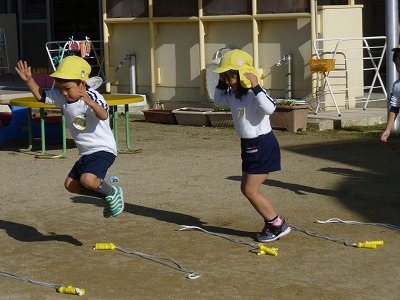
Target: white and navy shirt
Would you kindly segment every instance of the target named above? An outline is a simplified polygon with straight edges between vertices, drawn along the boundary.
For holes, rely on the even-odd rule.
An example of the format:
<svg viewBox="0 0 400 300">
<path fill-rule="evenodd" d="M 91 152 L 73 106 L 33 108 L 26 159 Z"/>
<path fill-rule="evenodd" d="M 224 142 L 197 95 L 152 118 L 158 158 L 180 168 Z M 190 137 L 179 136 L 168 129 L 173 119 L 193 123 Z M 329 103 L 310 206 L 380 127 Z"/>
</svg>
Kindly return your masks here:
<svg viewBox="0 0 400 300">
<path fill-rule="evenodd" d="M 275 111 L 276 105 L 273 99 L 269 96 L 265 90 L 258 85 L 253 88 L 248 90 L 248 93 L 242 96 L 241 99 L 236 98 L 233 91 L 226 90 L 226 85 L 220 81 L 215 90 L 214 99 L 214 104 L 222 108 L 230 107 L 236 132 L 239 137 L 248 139 L 257 137 L 263 134 L 266 134 L 272 131 L 269 116 Z"/>
<path fill-rule="evenodd" d="M 82 155 L 86 155 L 101 151 L 105 151 L 113 154 L 117 156 L 117 146 L 111 129 L 109 123 L 109 117 L 105 120 L 100 120 L 92 109 L 82 99 L 71 103 L 67 102 L 65 98 L 59 90 L 44 91 L 41 101 L 47 104 L 53 104 L 57 107 L 63 109 L 65 116 L 67 126 L 76 145 L 81 156 Z M 88 88 L 87 92 L 90 98 L 98 104 L 104 107 L 108 113 L 109 108 L 103 96 L 94 89 Z"/>
<path fill-rule="evenodd" d="M 400 80 L 398 80 L 393 83 L 392 90 L 390 97 L 390 108 L 389 110 L 393 112 L 399 113 L 400 103 Z"/>
</svg>

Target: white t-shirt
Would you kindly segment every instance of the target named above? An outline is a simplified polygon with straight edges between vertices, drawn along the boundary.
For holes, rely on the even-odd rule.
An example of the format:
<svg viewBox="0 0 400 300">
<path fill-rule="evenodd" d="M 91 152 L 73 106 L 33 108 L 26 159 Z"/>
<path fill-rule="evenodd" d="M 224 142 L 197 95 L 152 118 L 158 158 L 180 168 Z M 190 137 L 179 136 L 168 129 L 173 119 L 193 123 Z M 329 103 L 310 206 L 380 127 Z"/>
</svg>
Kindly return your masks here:
<svg viewBox="0 0 400 300">
<path fill-rule="evenodd" d="M 109 124 L 109 117 L 105 120 L 100 120 L 95 113 L 82 99 L 69 104 L 59 90 L 52 90 L 50 91 L 45 91 L 42 100 L 47 104 L 53 104 L 57 107 L 63 109 L 65 116 L 66 124 L 79 151 L 80 155 L 86 155 L 101 151 L 109 152 L 117 156 L 117 149 L 115 139 Z M 89 88 L 87 92 L 90 98 L 98 104 L 104 107 L 108 113 L 109 108 L 103 96 L 93 89 Z"/>
<path fill-rule="evenodd" d="M 269 133 L 272 129 L 270 123 L 269 116 L 275 111 L 276 105 L 273 99 L 269 96 L 265 90 L 258 86 L 252 89 L 249 89 L 247 94 L 243 95 L 241 99 L 236 98 L 233 91 L 225 93 L 227 91 L 216 86 L 214 98 L 214 104 L 222 108 L 225 107 L 230 107 L 235 128 L 237 135 L 241 138 L 254 138 L 260 135 Z"/>
<path fill-rule="evenodd" d="M 393 84 L 392 87 L 392 91 L 390 97 L 390 107 L 400 107 L 400 80 L 396 80 Z"/>
</svg>

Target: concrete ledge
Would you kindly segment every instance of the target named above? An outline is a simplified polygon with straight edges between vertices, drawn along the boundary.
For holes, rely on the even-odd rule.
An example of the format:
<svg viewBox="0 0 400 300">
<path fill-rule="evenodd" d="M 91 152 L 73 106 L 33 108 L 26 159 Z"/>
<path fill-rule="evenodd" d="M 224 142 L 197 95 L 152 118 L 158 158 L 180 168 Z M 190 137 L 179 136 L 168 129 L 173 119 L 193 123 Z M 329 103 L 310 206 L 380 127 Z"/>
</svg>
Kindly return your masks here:
<svg viewBox="0 0 400 300">
<path fill-rule="evenodd" d="M 361 109 L 343 110 L 340 117 L 336 111 L 319 112 L 318 114 L 310 113 L 308 114 L 307 127 L 312 128 L 318 131 L 338 129 L 355 126 L 372 126 L 386 123 L 387 119 L 387 108 L 375 108 L 371 109 L 367 109 L 365 110 Z"/>
</svg>

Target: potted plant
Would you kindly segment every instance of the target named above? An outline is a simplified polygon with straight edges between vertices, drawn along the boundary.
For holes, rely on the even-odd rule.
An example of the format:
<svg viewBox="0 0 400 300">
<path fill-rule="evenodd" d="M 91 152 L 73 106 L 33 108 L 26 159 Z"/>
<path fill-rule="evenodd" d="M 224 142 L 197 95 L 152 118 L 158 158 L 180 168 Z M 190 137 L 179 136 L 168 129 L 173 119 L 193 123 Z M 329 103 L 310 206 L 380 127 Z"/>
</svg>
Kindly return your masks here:
<svg viewBox="0 0 400 300">
<path fill-rule="evenodd" d="M 146 122 L 175 125 L 178 124 L 178 123 L 175 116 L 172 112 L 172 110 L 156 109 L 147 109 L 142 111 L 144 115 L 145 119 Z"/>
<path fill-rule="evenodd" d="M 182 108 L 175 109 L 171 112 L 174 114 L 179 125 L 200 126 L 211 126 L 210 120 L 207 114 L 213 110 L 210 108 L 184 107 Z"/>
<path fill-rule="evenodd" d="M 296 132 L 299 130 L 304 131 L 306 130 L 307 123 L 307 119 L 309 108 L 309 104 L 300 104 L 293 100 L 290 99 L 288 100 L 277 101 L 275 112 L 270 116 L 271 126 L 275 129 L 286 129 L 287 131 Z"/>
</svg>

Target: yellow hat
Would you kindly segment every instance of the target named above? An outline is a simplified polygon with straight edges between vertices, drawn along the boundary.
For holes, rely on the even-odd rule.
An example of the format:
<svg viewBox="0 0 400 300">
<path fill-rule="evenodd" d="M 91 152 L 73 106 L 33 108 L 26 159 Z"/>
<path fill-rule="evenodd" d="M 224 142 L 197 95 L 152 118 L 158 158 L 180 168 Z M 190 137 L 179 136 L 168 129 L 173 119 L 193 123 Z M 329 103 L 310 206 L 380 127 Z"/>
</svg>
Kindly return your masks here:
<svg viewBox="0 0 400 300">
<path fill-rule="evenodd" d="M 260 84 L 261 80 L 257 72 L 253 66 L 253 60 L 251 56 L 247 52 L 237 49 L 228 52 L 222 57 L 220 62 L 219 67 L 212 71 L 215 73 L 221 73 L 225 72 L 229 70 L 239 70 L 240 81 L 241 85 L 245 88 L 251 88 L 252 86 L 250 80 L 245 77 L 243 73 L 251 73 L 257 76 L 258 83 Z"/>
<path fill-rule="evenodd" d="M 396 47 L 391 49 L 391 51 L 395 52 L 396 51 L 400 51 L 400 45 L 399 45 Z"/>
<path fill-rule="evenodd" d="M 63 79 L 88 81 L 91 70 L 91 67 L 87 61 L 82 58 L 78 56 L 68 56 L 61 61 L 56 71 L 50 75 L 51 77 Z"/>
</svg>

